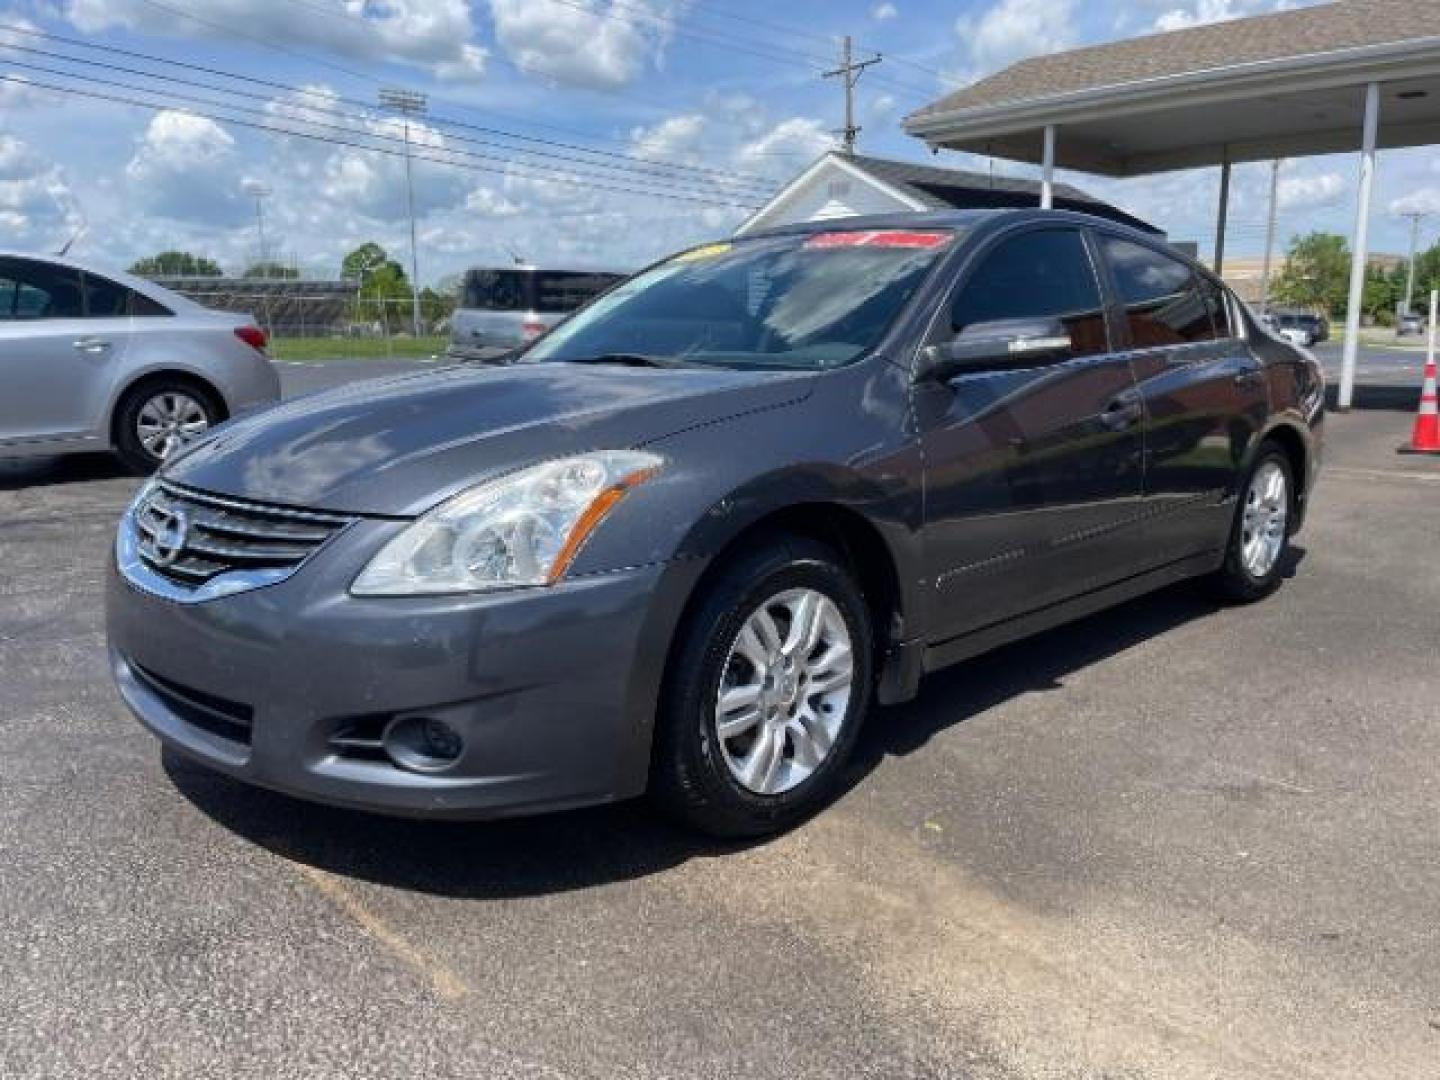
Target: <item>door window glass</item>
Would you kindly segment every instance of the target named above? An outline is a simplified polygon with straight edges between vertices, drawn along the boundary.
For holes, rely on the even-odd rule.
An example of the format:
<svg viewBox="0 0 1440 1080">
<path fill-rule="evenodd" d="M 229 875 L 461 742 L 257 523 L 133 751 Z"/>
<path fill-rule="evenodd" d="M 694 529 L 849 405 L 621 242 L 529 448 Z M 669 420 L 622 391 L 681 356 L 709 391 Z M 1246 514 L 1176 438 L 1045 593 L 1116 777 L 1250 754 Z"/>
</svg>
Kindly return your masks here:
<svg viewBox="0 0 1440 1080">
<path fill-rule="evenodd" d="M 1120 301 L 1124 307 L 1133 345 L 1138 348 L 1184 344 L 1212 340 L 1215 336 L 1208 303 L 1196 276 L 1186 264 L 1147 247 L 1114 237 L 1104 237 L 1102 245 L 1115 279 Z"/>
<path fill-rule="evenodd" d="M 1064 325 L 1071 338 L 1073 356 L 1095 355 L 1109 351 L 1104 314 L 1098 286 L 1080 232 L 1073 230 L 1050 229 L 1027 232 L 1000 243 L 986 255 L 956 299 L 951 311 L 951 329 L 955 334 L 976 323 L 1008 319 L 1056 319 Z"/>
<path fill-rule="evenodd" d="M 83 310 L 79 272 L 68 268 L 24 260 L 0 260 L 0 320 L 26 320 L 80 318 Z"/>
</svg>

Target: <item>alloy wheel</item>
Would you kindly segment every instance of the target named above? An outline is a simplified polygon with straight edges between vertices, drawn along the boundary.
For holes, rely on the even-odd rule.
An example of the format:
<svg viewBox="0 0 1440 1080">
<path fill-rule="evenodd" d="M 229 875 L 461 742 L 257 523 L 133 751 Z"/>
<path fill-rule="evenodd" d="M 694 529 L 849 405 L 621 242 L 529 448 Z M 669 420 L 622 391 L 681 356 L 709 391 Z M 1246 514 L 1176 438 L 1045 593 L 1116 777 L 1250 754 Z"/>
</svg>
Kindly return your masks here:
<svg viewBox="0 0 1440 1080">
<path fill-rule="evenodd" d="M 1256 471 L 1246 491 L 1241 527 L 1241 560 L 1247 572 L 1255 579 L 1265 578 L 1274 567 L 1284 546 L 1289 510 L 1288 482 L 1284 469 L 1273 459 L 1264 462 Z"/>
<path fill-rule="evenodd" d="M 143 450 L 157 461 L 164 461 L 180 449 L 205 433 L 211 424 L 202 403 L 185 392 L 167 390 L 148 399 L 138 412 L 136 422 L 136 435 Z"/>
<path fill-rule="evenodd" d="M 720 748 L 733 778 L 746 789 L 759 795 L 777 795 L 795 788 L 815 772 L 828 757 L 845 722 L 853 688 L 855 666 L 851 634 L 839 607 L 822 591 L 798 587 L 780 592 L 758 606 L 745 620 L 728 655 L 714 707 L 714 725 Z"/>
</svg>

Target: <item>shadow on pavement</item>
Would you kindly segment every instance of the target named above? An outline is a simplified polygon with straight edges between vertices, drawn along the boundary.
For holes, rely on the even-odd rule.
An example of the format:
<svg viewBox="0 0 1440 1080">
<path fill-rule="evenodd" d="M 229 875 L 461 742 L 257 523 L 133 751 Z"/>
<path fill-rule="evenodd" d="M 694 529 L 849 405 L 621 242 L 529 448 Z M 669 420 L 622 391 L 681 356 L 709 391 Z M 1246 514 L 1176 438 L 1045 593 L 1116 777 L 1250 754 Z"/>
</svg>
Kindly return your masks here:
<svg viewBox="0 0 1440 1080">
<path fill-rule="evenodd" d="M 423 893 L 459 898 L 488 899 L 544 895 L 634 879 L 670 869 L 693 858 L 719 856 L 750 846 L 743 842 L 718 842 L 668 824 L 641 801 L 537 817 L 484 822 L 440 822 L 386 817 L 309 803 L 239 783 L 166 750 L 162 763 L 180 793 L 217 823 L 280 856 L 340 875 Z M 1001 703 L 1027 693 L 1063 690 L 1066 676 L 1219 608 L 1191 584 L 1181 584 L 968 661 L 927 680 L 918 699 L 904 706 L 878 710 L 865 725 L 849 769 L 845 789 L 858 785 L 887 756 L 914 753 L 940 732 Z M 1292 577 L 1305 551 L 1291 547 L 1284 576 Z"/>
<path fill-rule="evenodd" d="M 641 801 L 535 817 L 482 822 L 446 822 L 393 818 L 309 803 L 239 783 L 166 750 L 162 763 L 181 794 L 221 825 L 280 856 L 340 875 L 433 895 L 472 899 L 499 899 L 559 893 L 638 878 L 669 869 L 694 858 L 741 850 L 745 845 L 715 841 L 688 832 L 663 820 Z"/>
<path fill-rule="evenodd" d="M 1357 383 L 1353 389 L 1352 408 L 1358 410 L 1400 411 L 1414 413 L 1419 404 L 1420 388 L 1418 381 L 1415 386 L 1368 384 Z M 1326 409 L 1333 411 L 1337 408 L 1338 386 L 1333 380 L 1326 388 Z"/>
<path fill-rule="evenodd" d="M 18 490 L 30 487 L 126 478 L 135 476 L 117 458 L 105 453 L 86 453 L 49 457 L 33 457 L 9 459 L 0 458 L 0 491 Z"/>
</svg>

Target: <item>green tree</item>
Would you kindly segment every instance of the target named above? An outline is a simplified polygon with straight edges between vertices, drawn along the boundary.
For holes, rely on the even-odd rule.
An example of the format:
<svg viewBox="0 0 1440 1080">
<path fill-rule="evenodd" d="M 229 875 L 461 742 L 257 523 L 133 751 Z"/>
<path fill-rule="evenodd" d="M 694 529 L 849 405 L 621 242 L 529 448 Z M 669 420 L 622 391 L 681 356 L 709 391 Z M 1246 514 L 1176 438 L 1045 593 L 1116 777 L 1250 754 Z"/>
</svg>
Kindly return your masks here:
<svg viewBox="0 0 1440 1080">
<path fill-rule="evenodd" d="M 341 266 L 341 275 L 344 279 L 362 281 L 383 267 L 388 268 L 403 281 L 406 275 L 401 264 L 390 258 L 384 248 L 372 241 L 362 244 L 344 257 Z"/>
<path fill-rule="evenodd" d="M 1429 294 L 1432 290 L 1440 290 L 1440 241 L 1416 255 L 1414 296 L 1412 300 L 1412 308 L 1417 311 L 1428 312 Z M 1399 269 L 1403 279 L 1405 269 L 1403 266 Z M 1403 297 L 1403 281 L 1401 287 Z"/>
<path fill-rule="evenodd" d="M 154 277 L 217 277 L 222 276 L 222 269 L 214 260 L 184 251 L 169 250 L 137 260 L 130 268 L 130 272 L 139 276 Z"/>
<path fill-rule="evenodd" d="M 272 260 L 253 263 L 245 269 L 242 276 L 246 278 L 276 280 L 291 280 L 298 279 L 300 275 L 296 267 L 277 262 Z"/>
<path fill-rule="evenodd" d="M 1397 282 L 1394 272 L 1371 263 L 1367 268 L 1364 282 L 1361 307 L 1363 313 L 1382 326 L 1392 324 L 1397 302 L 1403 295 L 1403 279 Z"/>
<path fill-rule="evenodd" d="M 1350 253 L 1345 238 L 1337 234 L 1316 231 L 1303 236 L 1294 236 L 1288 248 L 1286 261 L 1276 280 L 1272 291 L 1275 298 L 1282 303 L 1324 312 L 1333 316 L 1342 311 L 1347 297 L 1350 260 Z"/>
</svg>

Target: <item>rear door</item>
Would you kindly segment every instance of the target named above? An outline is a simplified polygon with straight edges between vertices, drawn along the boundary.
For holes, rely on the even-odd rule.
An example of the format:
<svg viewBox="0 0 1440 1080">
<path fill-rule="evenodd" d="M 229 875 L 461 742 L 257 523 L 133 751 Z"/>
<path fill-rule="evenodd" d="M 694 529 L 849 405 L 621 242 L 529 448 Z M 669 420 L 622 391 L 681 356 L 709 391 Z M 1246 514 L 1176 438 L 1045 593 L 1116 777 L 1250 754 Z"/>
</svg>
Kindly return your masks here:
<svg viewBox="0 0 1440 1080">
<path fill-rule="evenodd" d="M 1241 335 L 1224 288 L 1180 259 L 1155 247 L 1111 234 L 1101 234 L 1100 245 L 1123 316 L 1122 332 L 1133 350 L 1131 357 L 1145 410 L 1145 557 L 1148 565 L 1159 566 L 1223 544 L 1229 527 L 1229 498 L 1236 487 L 1247 449 L 1269 411 L 1262 368 Z"/>
<path fill-rule="evenodd" d="M 1045 226 L 1006 233 L 975 258 L 931 333 L 930 344 L 950 340 L 968 325 L 1002 319 L 1056 319 L 1064 325 L 1072 343 L 1067 353 L 996 370 L 963 373 L 946 382 L 917 381 L 915 403 L 926 472 L 925 550 L 935 607 L 930 616 L 938 640 L 957 636 L 1127 576 L 1135 555 L 1141 494 L 1140 411 L 1129 363 L 1112 346 L 1104 296 L 1087 235 L 1078 228 Z"/>
<path fill-rule="evenodd" d="M 0 387 L 0 441 L 17 441 L 65 438 L 93 434 L 103 412 L 109 384 L 125 348 L 127 319 L 86 319 L 84 275 L 75 269 L 30 259 L 0 259 Z"/>
</svg>

